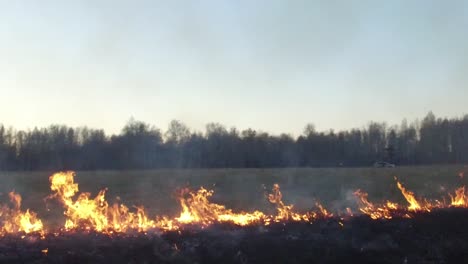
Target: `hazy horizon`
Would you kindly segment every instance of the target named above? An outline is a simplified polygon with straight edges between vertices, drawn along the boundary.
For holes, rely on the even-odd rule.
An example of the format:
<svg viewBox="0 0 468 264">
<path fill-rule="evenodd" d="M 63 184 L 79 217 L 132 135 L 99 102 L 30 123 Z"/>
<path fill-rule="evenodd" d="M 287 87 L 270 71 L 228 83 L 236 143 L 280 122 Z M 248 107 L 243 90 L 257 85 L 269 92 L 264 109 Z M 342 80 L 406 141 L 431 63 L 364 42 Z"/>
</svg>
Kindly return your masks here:
<svg viewBox="0 0 468 264">
<path fill-rule="evenodd" d="M 468 81 L 468 1 L 419 1 L 362 1 L 353 3 L 342 1 L 235 1 L 204 1 L 197 3 L 182 1 L 102 1 L 98 3 L 91 1 L 48 1 L 34 2 L 4 1 L 0 13 L 0 123 L 22 129 L 61 124 L 102 128 L 108 133 L 118 133 L 130 117 L 153 124 L 164 131 L 171 119 L 180 120 L 195 130 L 204 131 L 205 123 L 216 122 L 241 129 L 252 128 L 275 134 L 285 133 L 299 135 L 307 123 L 314 123 L 318 131 L 359 128 L 371 121 L 399 124 L 405 117 L 410 121 L 423 118 L 430 110 L 440 117 L 459 117 L 466 114 L 466 85 Z"/>
</svg>

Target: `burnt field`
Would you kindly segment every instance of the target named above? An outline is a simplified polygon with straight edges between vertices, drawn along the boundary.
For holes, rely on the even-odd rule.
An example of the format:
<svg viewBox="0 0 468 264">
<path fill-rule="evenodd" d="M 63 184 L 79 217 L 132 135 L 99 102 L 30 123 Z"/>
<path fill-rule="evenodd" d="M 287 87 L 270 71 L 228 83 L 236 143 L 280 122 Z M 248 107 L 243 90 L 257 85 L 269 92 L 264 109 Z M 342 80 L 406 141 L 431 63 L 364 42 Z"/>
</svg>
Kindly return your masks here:
<svg viewBox="0 0 468 264">
<path fill-rule="evenodd" d="M 463 263 L 468 261 L 468 232 L 465 225 L 468 214 L 468 197 L 465 187 L 465 166 L 446 166 L 442 167 L 407 167 L 387 169 L 362 168 L 353 169 L 185 170 L 110 172 L 70 172 L 53 174 L 46 172 L 22 173 L 3 173 L 0 198 L 3 205 L 0 215 L 2 226 L 0 238 L 0 263 L 249 263 Z M 27 208 L 34 212 L 34 216 L 29 215 Z M 14 189 L 17 195 L 7 194 Z M 177 193 L 182 188 L 188 190 Z"/>
<path fill-rule="evenodd" d="M 365 216 L 353 217 L 343 221 L 336 218 L 319 220 L 313 223 L 276 223 L 269 226 L 254 225 L 245 227 L 229 225 L 214 225 L 203 229 L 196 226 L 186 226 L 183 230 L 158 233 L 141 233 L 113 235 L 91 232 L 75 232 L 56 235 L 50 234 L 43 239 L 33 235 L 24 236 L 10 235 L 0 238 L 0 263 L 243 263 L 422 263 L 466 263 L 468 259 L 468 232 L 466 226 L 468 209 L 443 209 L 428 213 L 417 213 L 410 219 L 397 218 L 390 220 L 372 220 Z"/>
</svg>

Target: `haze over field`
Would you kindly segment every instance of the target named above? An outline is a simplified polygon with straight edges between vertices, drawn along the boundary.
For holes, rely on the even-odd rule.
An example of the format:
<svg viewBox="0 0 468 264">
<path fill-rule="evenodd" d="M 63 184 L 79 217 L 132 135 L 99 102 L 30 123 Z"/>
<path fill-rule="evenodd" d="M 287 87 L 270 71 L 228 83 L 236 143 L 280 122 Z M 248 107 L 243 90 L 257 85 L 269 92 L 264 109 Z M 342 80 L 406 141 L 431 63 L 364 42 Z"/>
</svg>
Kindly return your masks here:
<svg viewBox="0 0 468 264">
<path fill-rule="evenodd" d="M 2 123 L 21 129 L 47 126 L 53 123 L 101 128 L 110 133 L 118 133 L 130 116 L 164 127 L 174 118 L 182 121 L 192 128 L 203 130 L 205 124 L 212 121 L 244 129 L 251 127 L 277 134 L 284 132 L 300 135 L 306 123 L 313 122 L 320 131 L 332 128 L 337 130 L 360 127 L 370 120 L 398 123 L 405 117 L 412 120 L 432 110 L 439 116 L 453 117 L 466 114 L 468 43 L 468 3 L 464 1 L 204 1 L 195 3 L 187 1 L 42 1 L 35 2 L 3 1 L 0 11 L 0 110 Z"/>
</svg>

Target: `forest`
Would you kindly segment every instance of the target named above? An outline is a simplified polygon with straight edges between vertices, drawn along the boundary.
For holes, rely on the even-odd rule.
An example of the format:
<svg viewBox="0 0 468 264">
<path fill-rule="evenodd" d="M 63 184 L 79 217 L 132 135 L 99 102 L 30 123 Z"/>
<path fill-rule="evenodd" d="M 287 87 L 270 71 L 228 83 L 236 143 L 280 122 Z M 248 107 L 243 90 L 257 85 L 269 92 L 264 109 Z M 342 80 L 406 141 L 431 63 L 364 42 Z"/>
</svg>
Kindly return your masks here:
<svg viewBox="0 0 468 264">
<path fill-rule="evenodd" d="M 400 165 L 457 164 L 468 163 L 468 115 L 454 118 L 438 118 L 430 111 L 423 119 L 410 122 L 403 120 L 400 125 L 388 125 L 384 122 L 370 122 L 361 128 L 339 131 L 316 131 L 314 124 L 307 124 L 302 134 L 296 137 L 286 134 L 274 135 L 254 129 L 239 130 L 235 128 L 228 128 L 218 123 L 208 123 L 204 132 L 193 131 L 185 124 L 177 120 L 171 121 L 167 129 L 163 131 L 145 122 L 130 119 L 119 134 L 107 135 L 104 130 L 85 127 L 74 128 L 63 125 L 54 125 L 44 128 L 36 128 L 24 131 L 0 125 L 0 170 L 117 170 L 175 168 L 270 168 L 293 167 L 367 167 L 378 161 L 385 161 Z"/>
</svg>

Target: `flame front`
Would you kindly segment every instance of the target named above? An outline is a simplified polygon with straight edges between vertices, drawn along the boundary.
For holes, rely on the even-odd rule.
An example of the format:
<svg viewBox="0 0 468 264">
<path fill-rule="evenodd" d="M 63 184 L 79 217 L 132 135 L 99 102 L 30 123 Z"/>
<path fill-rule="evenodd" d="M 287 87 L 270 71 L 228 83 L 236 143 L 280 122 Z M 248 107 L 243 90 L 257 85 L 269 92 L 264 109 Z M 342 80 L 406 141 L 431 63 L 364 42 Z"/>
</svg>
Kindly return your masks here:
<svg viewBox="0 0 468 264">
<path fill-rule="evenodd" d="M 58 199 L 64 206 L 65 221 L 61 230 L 66 233 L 76 230 L 94 231 L 109 234 L 117 232 L 127 232 L 132 230 L 140 232 L 146 232 L 151 229 L 164 231 L 181 229 L 186 225 L 196 225 L 204 227 L 218 223 L 229 223 L 240 226 L 244 226 L 256 224 L 265 225 L 290 221 L 313 222 L 317 219 L 322 218 L 333 217 L 334 215 L 318 202 L 313 205 L 315 210 L 304 212 L 295 211 L 294 205 L 284 203 L 279 184 L 274 184 L 271 193 L 267 195 L 267 199 L 274 207 L 276 213 L 270 214 L 258 210 L 251 212 L 235 212 L 224 205 L 210 201 L 215 191 L 202 188 L 195 191 L 183 188 L 178 197 L 181 210 L 177 217 L 160 216 L 150 217 L 142 206 L 134 206 L 130 208 L 120 203 L 109 204 L 105 198 L 106 190 L 101 190 L 94 198 L 87 192 L 79 193 L 78 184 L 74 182 L 75 172 L 57 172 L 50 177 L 50 187 L 53 193 L 49 197 Z M 409 205 L 405 207 L 389 201 L 378 204 L 371 203 L 368 198 L 368 194 L 360 190 L 353 192 L 357 199 L 359 211 L 373 219 L 391 219 L 397 217 L 410 217 L 419 212 L 430 212 L 433 208 L 456 207 L 468 208 L 468 197 L 464 186 L 456 189 L 454 194 L 449 194 L 451 203 L 447 204 L 437 201 L 428 201 L 424 199 L 417 199 L 414 193 L 407 189 L 395 178 L 397 187 Z M 32 233 L 37 232 L 44 236 L 45 232 L 42 222 L 35 213 L 29 210 L 21 211 L 21 204 L 22 200 L 19 194 L 13 192 L 9 193 L 10 205 L 3 205 L 0 209 L 0 236 L 9 233 Z M 344 220 L 355 216 L 350 208 L 346 208 L 346 216 L 340 213 L 339 223 L 341 227 Z"/>
<path fill-rule="evenodd" d="M 83 229 L 109 233 L 116 232 L 123 232 L 133 229 L 140 231 L 145 231 L 152 228 L 157 228 L 165 230 L 174 230 L 185 224 L 195 224 L 206 226 L 216 223 L 223 223 L 227 222 L 242 226 L 258 223 L 268 224 L 272 222 L 291 221 L 311 221 L 316 217 L 333 216 L 321 204 L 317 203 L 318 212 L 310 212 L 301 214 L 293 211 L 293 205 L 285 205 L 282 200 L 282 195 L 278 184 L 274 184 L 272 192 L 268 197 L 270 202 L 276 206 L 277 215 L 268 215 L 260 211 L 246 212 L 234 212 L 223 205 L 213 203 L 208 199 L 215 193 L 202 187 L 196 192 L 185 189 L 181 191 L 178 199 L 181 207 L 180 215 L 172 219 L 166 216 L 156 217 L 154 221 L 148 217 L 143 207 L 136 207 L 136 212 L 131 212 L 127 206 L 120 204 L 109 205 L 105 198 L 105 190 L 101 190 L 94 199 L 89 193 L 79 193 L 78 185 L 74 181 L 75 172 L 60 172 L 50 176 L 51 190 L 55 192 L 52 196 L 58 198 L 64 206 L 66 219 L 64 226 L 65 230 Z"/>
</svg>

